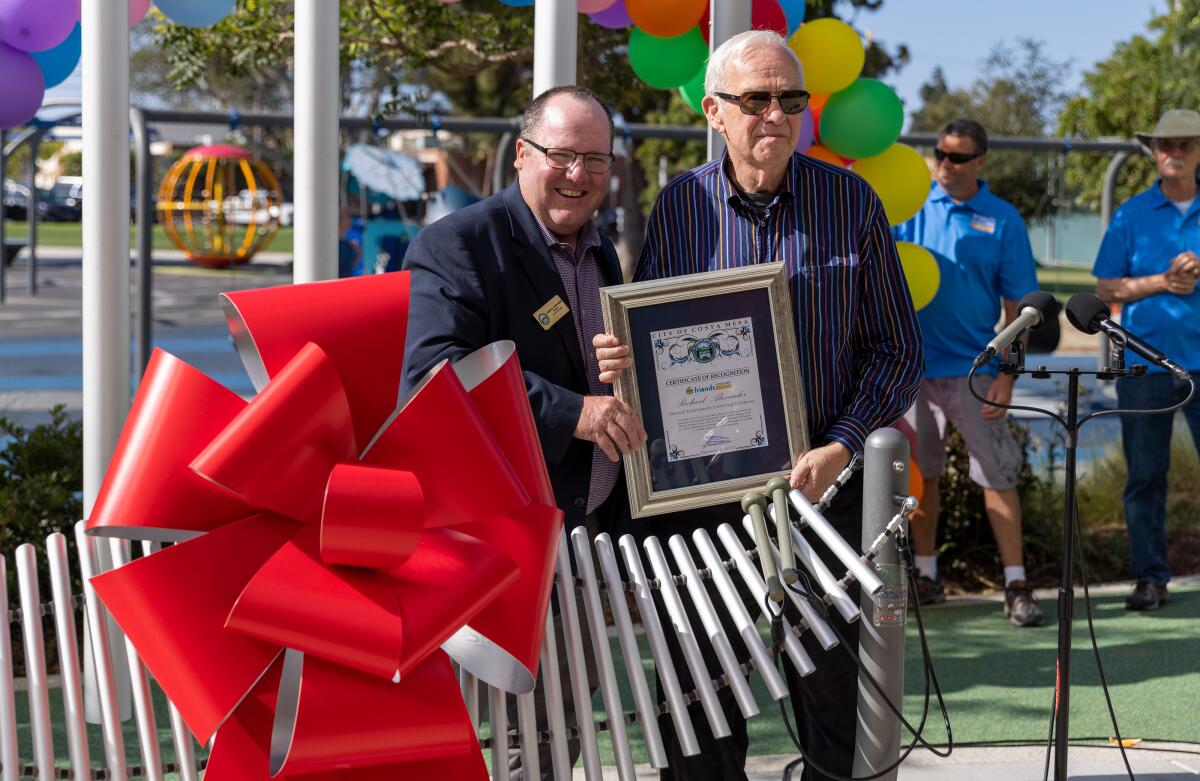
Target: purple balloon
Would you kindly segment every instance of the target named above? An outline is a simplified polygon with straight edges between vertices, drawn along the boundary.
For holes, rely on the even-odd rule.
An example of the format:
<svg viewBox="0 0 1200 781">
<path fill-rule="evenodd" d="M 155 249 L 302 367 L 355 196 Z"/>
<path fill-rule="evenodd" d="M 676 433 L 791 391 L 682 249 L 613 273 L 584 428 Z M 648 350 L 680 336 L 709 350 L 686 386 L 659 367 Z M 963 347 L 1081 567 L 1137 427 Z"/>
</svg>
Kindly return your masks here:
<svg viewBox="0 0 1200 781">
<path fill-rule="evenodd" d="M 611 29 L 623 29 L 632 25 L 633 21 L 627 12 L 624 0 L 617 0 L 611 6 L 598 12 L 588 15 L 597 25 Z"/>
<path fill-rule="evenodd" d="M 815 140 L 815 125 L 812 110 L 805 110 L 801 116 L 801 120 L 799 138 L 797 145 L 797 151 L 803 153 L 809 149 L 813 144 Z"/>
<path fill-rule="evenodd" d="M 0 73 L 4 74 L 4 78 L 0 80 L 0 128 L 11 128 L 24 124 L 34 116 L 41 105 L 44 94 L 44 82 L 42 72 L 34 59 L 27 53 L 0 43 Z"/>
<path fill-rule="evenodd" d="M 27 52 L 48 50 L 63 42 L 80 19 L 80 9 L 79 0 L 0 0 L 0 40 L 16 49 Z"/>
</svg>

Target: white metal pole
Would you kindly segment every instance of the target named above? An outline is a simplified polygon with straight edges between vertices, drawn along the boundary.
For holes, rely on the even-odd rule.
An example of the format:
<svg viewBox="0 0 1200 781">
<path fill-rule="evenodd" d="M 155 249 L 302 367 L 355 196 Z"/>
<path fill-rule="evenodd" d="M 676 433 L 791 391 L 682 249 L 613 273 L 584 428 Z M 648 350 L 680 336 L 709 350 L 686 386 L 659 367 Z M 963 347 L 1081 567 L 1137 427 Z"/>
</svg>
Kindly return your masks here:
<svg viewBox="0 0 1200 781">
<path fill-rule="evenodd" d="M 725 41 L 734 35 L 751 29 L 751 3 L 744 0 L 711 0 L 710 11 L 710 53 L 715 50 Z M 710 127 L 708 131 L 708 156 L 710 160 L 720 157 L 723 153 L 725 145 L 722 137 Z"/>
<path fill-rule="evenodd" d="M 534 97 L 553 87 L 576 84 L 577 76 L 576 64 L 577 56 L 578 11 L 577 0 L 535 0 L 535 23 L 533 93 Z"/>
<path fill-rule="evenodd" d="M 83 173 L 88 189 L 82 215 L 83 479 L 84 516 L 89 516 L 130 405 L 130 335 L 129 302 L 130 276 L 129 217 L 130 188 L 128 0 L 82 0 L 82 103 Z"/>
<path fill-rule="evenodd" d="M 338 120 L 340 111 L 339 44 L 339 3 L 335 0 L 295 0 L 295 15 L 294 224 L 294 253 L 293 282 L 300 283 L 337 278 L 337 269 L 339 161 Z"/>
</svg>

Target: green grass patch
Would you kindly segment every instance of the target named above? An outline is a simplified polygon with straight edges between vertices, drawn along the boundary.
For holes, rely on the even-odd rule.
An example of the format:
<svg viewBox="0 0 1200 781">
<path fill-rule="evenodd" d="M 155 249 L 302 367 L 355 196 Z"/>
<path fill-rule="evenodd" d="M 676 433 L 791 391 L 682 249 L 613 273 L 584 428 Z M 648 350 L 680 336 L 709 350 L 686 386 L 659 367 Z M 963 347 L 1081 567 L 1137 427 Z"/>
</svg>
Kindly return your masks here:
<svg viewBox="0 0 1200 781">
<path fill-rule="evenodd" d="M 82 247 L 82 225 L 77 222 L 39 222 L 37 226 L 38 244 L 44 246 Z M 289 227 L 281 227 L 265 250 L 279 252 L 291 252 L 293 248 L 293 229 Z M 155 223 L 152 227 L 152 247 L 156 250 L 170 250 L 175 249 L 160 224 Z M 28 239 L 28 226 L 26 222 L 5 221 L 5 238 L 24 240 Z M 135 245 L 135 227 L 130 225 L 130 245 L 132 249 Z"/>
<path fill-rule="evenodd" d="M 1045 603 L 1046 625 L 1031 630 L 1010 627 L 998 604 L 948 605 L 923 611 L 929 645 L 956 741 L 1045 740 L 1053 692 L 1057 637 L 1055 604 Z M 1200 638 L 1194 630 L 1200 619 L 1200 587 L 1172 588 L 1170 605 L 1155 613 L 1131 613 L 1123 609 L 1123 594 L 1093 598 L 1096 633 L 1123 737 L 1200 743 L 1200 722 L 1195 718 L 1194 703 L 1200 700 L 1200 670 L 1193 661 L 1200 657 Z M 1079 589 L 1075 616 L 1071 705 L 1071 735 L 1076 738 L 1108 736 L 1112 734 L 1087 633 L 1086 614 Z M 749 676 L 761 713 L 748 721 L 752 755 L 793 754 L 776 702 L 770 700 L 757 674 Z M 910 613 L 906 654 L 904 714 L 915 724 L 923 702 L 923 678 L 915 622 Z M 56 755 L 60 767 L 67 767 L 67 743 L 63 725 L 61 691 L 52 689 L 50 698 Z M 33 761 L 26 695 L 17 693 L 18 746 L 22 762 Z M 168 712 L 161 693 L 156 693 L 156 715 L 163 762 L 174 761 Z M 124 725 L 126 759 L 132 766 L 142 763 L 133 720 Z M 625 711 L 633 711 L 633 701 L 625 678 L 618 643 L 612 643 Z M 648 762 L 640 725 L 628 727 L 635 762 Z M 103 754 L 99 727 L 88 726 L 92 766 L 101 766 Z M 934 743 L 945 741 L 940 718 L 932 703 L 926 738 Z M 645 638 L 640 636 L 641 654 L 652 694 L 654 690 L 654 673 Z M 601 732 L 600 747 L 605 764 L 613 764 L 609 734 Z M 606 718 L 599 690 L 593 701 L 596 720 Z M 697 705 L 693 706 L 693 718 L 703 720 Z M 821 655 L 813 659 L 820 670 Z M 197 746 L 197 757 L 206 752 Z"/>
</svg>

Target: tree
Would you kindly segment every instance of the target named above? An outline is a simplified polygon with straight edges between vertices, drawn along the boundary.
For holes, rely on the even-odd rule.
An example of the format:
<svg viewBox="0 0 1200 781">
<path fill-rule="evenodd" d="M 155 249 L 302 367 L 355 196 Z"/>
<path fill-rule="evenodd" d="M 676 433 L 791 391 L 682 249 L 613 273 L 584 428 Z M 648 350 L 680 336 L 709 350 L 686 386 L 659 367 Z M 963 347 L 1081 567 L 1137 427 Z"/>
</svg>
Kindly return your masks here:
<svg viewBox="0 0 1200 781">
<path fill-rule="evenodd" d="M 1049 133 L 1067 96 L 1061 89 L 1063 75 L 1071 65 L 1066 62 L 1056 62 L 1047 56 L 1043 42 L 1022 38 L 1014 48 L 1001 43 L 994 48 L 983 63 L 982 77 L 966 88 L 950 88 L 942 70 L 937 67 L 918 93 L 923 104 L 912 114 L 912 129 L 916 132 L 939 132 L 951 119 L 963 117 L 979 121 L 991 136 L 1043 136 Z M 1057 204 L 1050 195 L 1054 193 L 1060 161 L 1057 156 L 1017 151 L 991 150 L 985 172 L 990 188 L 1012 203 L 1026 219 L 1052 212 Z"/>
<path fill-rule="evenodd" d="M 1083 93 L 1068 102 L 1059 120 L 1059 132 L 1073 136 L 1129 139 L 1136 131 L 1152 129 L 1163 112 L 1169 109 L 1200 109 L 1200 94 L 1197 90 L 1196 75 L 1200 70 L 1200 0 L 1175 0 L 1165 13 L 1149 21 L 1150 35 L 1135 35 L 1129 40 L 1118 44 L 1109 58 L 1096 64 L 1083 78 Z M 1099 203 L 1105 171 L 1111 155 L 1071 155 L 1067 169 L 1068 182 L 1079 189 L 1078 201 L 1094 209 Z M 1148 187 L 1157 175 L 1152 161 L 1147 156 L 1135 156 L 1122 168 L 1117 187 L 1118 203 Z"/>
</svg>

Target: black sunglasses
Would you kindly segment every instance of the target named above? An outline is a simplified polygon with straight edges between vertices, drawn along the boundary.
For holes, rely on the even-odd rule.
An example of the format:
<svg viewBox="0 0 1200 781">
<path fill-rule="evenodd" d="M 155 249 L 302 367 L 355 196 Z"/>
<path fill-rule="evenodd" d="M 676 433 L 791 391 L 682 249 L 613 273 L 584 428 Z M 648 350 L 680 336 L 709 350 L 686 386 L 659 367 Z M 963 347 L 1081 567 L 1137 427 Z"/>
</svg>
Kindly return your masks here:
<svg viewBox="0 0 1200 781">
<path fill-rule="evenodd" d="M 778 99 L 782 111 L 786 114 L 793 115 L 802 112 L 808 106 L 810 95 L 808 91 L 796 89 L 774 93 L 767 91 L 749 91 L 736 95 L 720 92 L 714 92 L 715 96 L 737 104 L 743 113 L 756 116 L 762 115 L 768 111 L 774 99 Z"/>
<path fill-rule="evenodd" d="M 952 164 L 960 165 L 976 159 L 982 156 L 986 152 L 962 153 L 948 152 L 935 147 L 934 152 L 935 159 L 940 162 L 948 159 Z"/>
<path fill-rule="evenodd" d="M 573 150 L 561 148 L 547 148 L 525 137 L 521 137 L 524 142 L 543 153 L 550 167 L 558 169 L 570 169 L 577 159 L 581 158 L 584 170 L 593 174 L 600 174 L 608 172 L 614 161 L 614 155 L 594 152 L 580 153 Z"/>
</svg>

